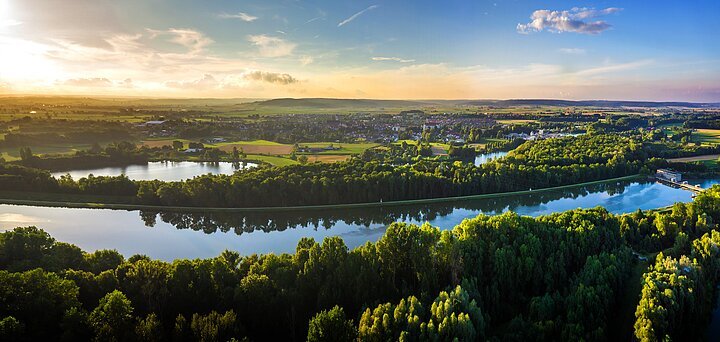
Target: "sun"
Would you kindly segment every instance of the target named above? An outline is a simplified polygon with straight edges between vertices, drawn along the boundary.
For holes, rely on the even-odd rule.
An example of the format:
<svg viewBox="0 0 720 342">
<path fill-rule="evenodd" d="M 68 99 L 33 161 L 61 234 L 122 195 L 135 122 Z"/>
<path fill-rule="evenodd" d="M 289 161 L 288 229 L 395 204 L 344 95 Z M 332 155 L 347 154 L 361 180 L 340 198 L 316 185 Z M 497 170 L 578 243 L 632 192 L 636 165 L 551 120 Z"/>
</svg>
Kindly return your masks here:
<svg viewBox="0 0 720 342">
<path fill-rule="evenodd" d="M 0 29 L 2 29 L 11 26 L 15 26 L 21 23 L 13 19 L 11 13 L 11 9 L 10 0 L 0 0 Z"/>
<path fill-rule="evenodd" d="M 10 15 L 9 0 L 0 0 L 0 30 L 4 29 L 5 27 L 10 26 L 11 22 Z"/>
</svg>

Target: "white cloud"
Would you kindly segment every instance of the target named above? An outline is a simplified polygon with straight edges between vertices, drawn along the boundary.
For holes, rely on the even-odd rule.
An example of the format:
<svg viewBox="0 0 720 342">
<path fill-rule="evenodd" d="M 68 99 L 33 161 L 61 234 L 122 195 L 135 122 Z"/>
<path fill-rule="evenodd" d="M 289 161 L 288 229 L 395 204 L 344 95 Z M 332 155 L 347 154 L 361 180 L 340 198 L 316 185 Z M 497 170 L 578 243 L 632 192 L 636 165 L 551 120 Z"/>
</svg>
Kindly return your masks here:
<svg viewBox="0 0 720 342">
<path fill-rule="evenodd" d="M 165 36 L 169 35 L 171 37 L 169 41 L 183 46 L 189 49 L 190 53 L 198 53 L 204 50 L 205 46 L 212 44 L 214 41 L 198 31 L 190 29 L 179 29 L 171 28 L 167 30 L 157 30 L 147 29 L 151 34 L 151 38 L 154 38 L 158 36 Z"/>
<path fill-rule="evenodd" d="M 625 71 L 638 69 L 642 67 L 648 66 L 653 64 L 655 61 L 647 59 L 637 61 L 618 64 L 609 64 L 590 68 L 579 71 L 574 73 L 574 75 L 588 77 L 586 76 L 604 75 L 620 71 Z"/>
<path fill-rule="evenodd" d="M 344 20 L 339 23 L 338 23 L 337 27 L 340 27 L 345 25 L 351 22 L 368 11 L 375 9 L 379 7 L 378 5 L 371 5 L 365 9 L 356 13 Z"/>
<path fill-rule="evenodd" d="M 586 34 L 598 34 L 610 28 L 612 26 L 603 20 L 590 21 L 590 19 L 619 12 L 622 9 L 616 8 L 607 8 L 602 10 L 598 10 L 585 8 L 572 8 L 574 9 L 562 11 L 537 10 L 532 13 L 530 23 L 517 25 L 517 31 L 524 34 L 546 30 L 557 33 L 566 32 L 572 32 Z"/>
<path fill-rule="evenodd" d="M 221 84 L 210 74 L 205 74 L 201 79 L 189 81 L 169 81 L 164 84 L 170 88 L 186 89 L 199 90 L 207 90 L 216 88 Z"/>
<path fill-rule="evenodd" d="M 284 73 L 278 73 L 258 71 L 253 71 L 245 74 L 244 77 L 246 79 L 256 81 L 261 81 L 265 82 L 286 85 L 300 82 L 299 80 L 288 74 Z"/>
<path fill-rule="evenodd" d="M 249 35 L 248 40 L 254 45 L 258 47 L 260 55 L 264 57 L 279 57 L 291 55 L 297 44 L 289 42 L 281 38 L 265 35 Z"/>
<path fill-rule="evenodd" d="M 415 60 L 413 59 L 404 59 L 397 57 L 372 57 L 371 59 L 374 61 L 393 61 L 403 63 L 408 63 L 415 62 Z"/>
<path fill-rule="evenodd" d="M 235 14 L 222 13 L 218 15 L 219 18 L 226 19 L 238 19 L 247 22 L 252 22 L 258 19 L 258 17 L 243 12 L 239 12 Z"/>
<path fill-rule="evenodd" d="M 306 55 L 300 58 L 300 62 L 303 66 L 311 64 L 314 62 L 314 57 Z"/>
<path fill-rule="evenodd" d="M 560 48 L 559 51 L 566 54 L 581 55 L 586 53 L 586 50 L 579 48 Z"/>
<path fill-rule="evenodd" d="M 77 78 L 73 79 L 69 79 L 61 83 L 64 85 L 76 87 L 108 87 L 113 86 L 113 82 L 106 78 Z"/>
</svg>

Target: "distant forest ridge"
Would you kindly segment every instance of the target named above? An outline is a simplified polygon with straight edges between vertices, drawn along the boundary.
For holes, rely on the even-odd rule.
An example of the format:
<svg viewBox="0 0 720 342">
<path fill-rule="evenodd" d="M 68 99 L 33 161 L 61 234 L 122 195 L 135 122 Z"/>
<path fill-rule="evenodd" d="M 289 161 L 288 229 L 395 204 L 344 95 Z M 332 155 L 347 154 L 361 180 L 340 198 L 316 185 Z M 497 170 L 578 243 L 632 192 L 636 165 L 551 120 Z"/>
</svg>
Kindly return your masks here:
<svg viewBox="0 0 720 342">
<path fill-rule="evenodd" d="M 393 100 L 359 99 L 311 98 L 279 98 L 275 99 L 254 102 L 254 104 L 265 107 L 303 107 L 328 108 L 361 107 L 365 108 L 386 107 L 415 107 L 446 105 L 461 106 L 489 106 L 502 107 L 525 106 L 556 106 L 561 107 L 565 106 L 588 107 L 676 107 L 703 108 L 720 107 L 720 103 L 665 102 L 639 101 L 584 100 L 580 101 L 548 99 L 521 99 L 499 100 Z"/>
<path fill-rule="evenodd" d="M 246 98 L 158 98 L 91 96 L 34 95 L 0 95 L 0 104 L 19 105 L 35 105 L 40 104 L 63 105 L 110 106 L 153 106 L 157 107 L 176 106 L 190 107 L 213 106 L 251 108 L 297 108 L 334 109 L 362 108 L 369 109 L 394 108 L 417 108 L 447 106 L 488 106 L 501 108 L 505 107 L 536 106 L 571 107 L 644 107 L 648 108 L 669 107 L 702 108 L 720 108 L 720 102 L 712 103 L 680 102 L 670 102 L 603 100 L 580 100 L 534 99 L 484 100 L 397 100 L 363 99 L 319 98 L 284 98 L 268 99 Z"/>
</svg>

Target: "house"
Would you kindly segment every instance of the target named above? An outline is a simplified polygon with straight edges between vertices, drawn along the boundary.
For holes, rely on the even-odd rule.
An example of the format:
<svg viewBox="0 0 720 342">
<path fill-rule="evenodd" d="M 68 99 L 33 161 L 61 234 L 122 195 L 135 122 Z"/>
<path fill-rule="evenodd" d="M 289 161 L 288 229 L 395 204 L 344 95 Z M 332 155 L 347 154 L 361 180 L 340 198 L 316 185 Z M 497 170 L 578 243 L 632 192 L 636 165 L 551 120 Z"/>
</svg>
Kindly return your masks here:
<svg viewBox="0 0 720 342">
<path fill-rule="evenodd" d="M 183 153 L 198 153 L 202 151 L 202 149 L 198 148 L 189 148 L 185 150 L 184 149 Z"/>
<path fill-rule="evenodd" d="M 669 169 L 658 169 L 656 172 L 656 176 L 657 178 L 667 180 L 673 182 L 681 182 L 682 180 L 682 174 L 679 172 Z"/>
</svg>

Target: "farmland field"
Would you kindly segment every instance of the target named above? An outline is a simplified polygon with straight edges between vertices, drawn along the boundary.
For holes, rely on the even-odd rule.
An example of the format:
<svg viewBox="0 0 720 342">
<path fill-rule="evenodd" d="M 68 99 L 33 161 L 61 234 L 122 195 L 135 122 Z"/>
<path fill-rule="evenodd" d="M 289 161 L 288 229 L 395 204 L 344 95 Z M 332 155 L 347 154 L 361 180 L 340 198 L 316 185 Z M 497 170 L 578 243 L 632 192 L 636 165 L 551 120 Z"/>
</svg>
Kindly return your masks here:
<svg viewBox="0 0 720 342">
<path fill-rule="evenodd" d="M 322 154 L 318 155 L 309 155 L 308 157 L 308 161 L 310 162 L 314 162 L 331 163 L 335 162 L 348 160 L 350 157 L 350 155 L 325 155 Z"/>
<path fill-rule="evenodd" d="M 704 143 L 716 144 L 720 142 L 720 130 L 714 129 L 697 129 L 692 135 L 693 141 Z"/>
</svg>

